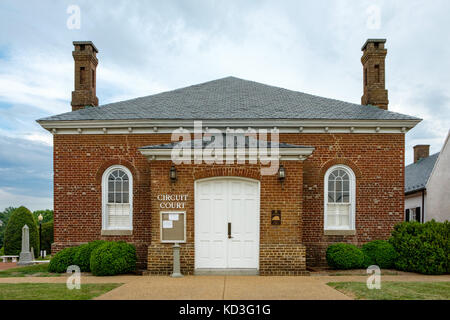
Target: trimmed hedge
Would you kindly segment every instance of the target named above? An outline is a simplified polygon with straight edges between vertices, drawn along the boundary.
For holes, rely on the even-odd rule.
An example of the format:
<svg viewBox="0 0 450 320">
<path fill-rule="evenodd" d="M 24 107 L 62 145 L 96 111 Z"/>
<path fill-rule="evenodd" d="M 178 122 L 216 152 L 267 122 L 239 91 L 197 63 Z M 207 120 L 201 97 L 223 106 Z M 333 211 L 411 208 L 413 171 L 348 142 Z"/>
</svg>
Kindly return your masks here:
<svg viewBox="0 0 450 320">
<path fill-rule="evenodd" d="M 331 244 L 327 249 L 326 256 L 327 262 L 329 266 L 335 269 L 353 269 L 362 268 L 364 261 L 364 255 L 361 249 L 352 244 L 343 243 Z"/>
<path fill-rule="evenodd" d="M 404 222 L 395 226 L 389 241 L 393 246 L 399 255 L 395 264 L 395 267 L 400 270 L 428 274 L 441 274 L 450 272 L 450 241 L 449 237 L 450 233 L 450 222 L 439 223 L 433 220 L 423 224 L 416 222 Z"/>
<path fill-rule="evenodd" d="M 376 265 L 383 269 L 393 268 L 398 255 L 396 251 L 392 245 L 388 241 L 382 240 L 374 240 L 363 245 L 362 249 L 364 256 L 364 264 L 363 264 L 366 268 L 371 265 Z"/>
<path fill-rule="evenodd" d="M 51 244 L 53 243 L 54 239 L 54 226 L 53 221 L 49 221 L 51 222 L 43 223 L 42 226 L 42 232 L 41 237 L 42 235 L 41 243 L 42 247 L 41 250 L 46 250 L 46 253 L 49 254 L 51 253 Z"/>
<path fill-rule="evenodd" d="M 129 273 L 136 269 L 136 250 L 134 246 L 123 241 L 117 242 L 107 242 L 99 246 L 91 253 L 90 266 L 92 273 L 97 276 L 104 276 Z"/>
<path fill-rule="evenodd" d="M 5 255 L 19 255 L 21 251 L 22 237 L 22 229 L 25 224 L 29 227 L 29 231 L 30 249 L 33 248 L 34 250 L 34 254 L 37 258 L 39 250 L 38 228 L 35 220 L 30 210 L 22 206 L 13 211 L 9 219 L 5 230 L 4 239 L 4 249 Z"/>
<path fill-rule="evenodd" d="M 50 261 L 49 265 L 48 266 L 48 271 L 51 272 L 60 273 L 64 273 L 66 272 L 68 267 L 75 264 L 74 260 L 75 254 L 76 256 L 78 249 L 79 251 L 79 247 L 70 247 L 62 250 L 55 254 Z"/>
<path fill-rule="evenodd" d="M 96 240 L 83 245 L 79 246 L 79 249 L 75 255 L 74 260 L 74 264 L 79 266 L 81 271 L 84 272 L 89 272 L 91 271 L 90 267 L 90 263 L 91 253 L 99 246 L 105 243 L 105 241 L 101 240 Z"/>
</svg>

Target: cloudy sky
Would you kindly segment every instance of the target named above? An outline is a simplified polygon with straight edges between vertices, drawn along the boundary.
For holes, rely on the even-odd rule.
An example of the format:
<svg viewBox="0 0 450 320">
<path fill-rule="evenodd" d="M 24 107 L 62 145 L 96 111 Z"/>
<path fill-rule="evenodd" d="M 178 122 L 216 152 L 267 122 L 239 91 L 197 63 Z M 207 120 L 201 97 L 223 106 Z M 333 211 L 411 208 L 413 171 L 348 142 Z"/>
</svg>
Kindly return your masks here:
<svg viewBox="0 0 450 320">
<path fill-rule="evenodd" d="M 450 45 L 448 41 L 450 2 L 446 0 L 422 1 L 285 1 L 196 1 L 38 1 L 0 0 L 0 210 L 8 206 L 25 205 L 34 210 L 52 208 L 52 137 L 34 121 L 39 118 L 70 111 L 70 98 L 73 87 L 73 60 L 71 54 L 73 40 L 92 40 L 100 51 L 97 75 L 97 94 L 101 104 L 147 95 L 232 75 L 237 77 L 327 97 L 359 103 L 362 92 L 361 46 L 367 38 L 387 38 L 388 54 L 386 68 L 386 78 L 391 110 L 419 117 L 425 120 L 406 135 L 406 164 L 412 161 L 412 146 L 420 143 L 431 144 L 431 153 L 439 152 L 450 126 Z M 73 4 L 80 9 L 79 29 L 74 15 Z"/>
</svg>

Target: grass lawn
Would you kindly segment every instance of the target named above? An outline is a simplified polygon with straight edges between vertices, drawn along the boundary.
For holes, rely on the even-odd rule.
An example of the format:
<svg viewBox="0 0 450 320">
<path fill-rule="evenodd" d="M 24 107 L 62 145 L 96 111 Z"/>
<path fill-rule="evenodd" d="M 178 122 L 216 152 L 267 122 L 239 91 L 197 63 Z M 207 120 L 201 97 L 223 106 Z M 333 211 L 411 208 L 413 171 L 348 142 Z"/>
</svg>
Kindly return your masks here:
<svg viewBox="0 0 450 320">
<path fill-rule="evenodd" d="M 450 300 L 450 282 L 381 282 L 381 289 L 375 289 L 369 290 L 367 287 L 365 282 L 335 282 L 327 283 L 328 285 L 345 294 L 355 299 L 380 300 Z"/>
<path fill-rule="evenodd" d="M 54 273 L 49 273 L 47 269 L 48 267 L 48 263 L 44 264 L 39 264 L 33 265 L 14 268 L 9 269 L 1 271 L 0 272 L 0 278 L 11 277 L 21 277 L 32 276 L 47 277 L 51 277 L 60 276 L 60 274 Z"/>
<path fill-rule="evenodd" d="M 81 284 L 81 288 L 78 290 L 76 289 L 68 290 L 65 283 L 61 284 L 35 283 L 26 283 L 10 284 L 0 283 L 0 300 L 88 300 L 105 293 L 121 285 L 122 284 Z"/>
</svg>

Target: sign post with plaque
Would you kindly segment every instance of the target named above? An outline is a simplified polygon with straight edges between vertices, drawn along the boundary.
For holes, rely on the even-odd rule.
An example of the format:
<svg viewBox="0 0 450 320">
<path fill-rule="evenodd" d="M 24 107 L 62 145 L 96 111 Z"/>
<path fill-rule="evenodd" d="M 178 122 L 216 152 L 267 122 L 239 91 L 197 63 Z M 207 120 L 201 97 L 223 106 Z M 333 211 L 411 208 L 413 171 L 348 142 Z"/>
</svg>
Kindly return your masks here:
<svg viewBox="0 0 450 320">
<path fill-rule="evenodd" d="M 173 272 L 171 277 L 182 277 L 180 269 L 180 248 L 179 243 L 186 243 L 186 212 L 182 211 L 167 211 L 161 212 L 160 223 L 160 227 L 161 243 L 173 243 Z"/>
</svg>

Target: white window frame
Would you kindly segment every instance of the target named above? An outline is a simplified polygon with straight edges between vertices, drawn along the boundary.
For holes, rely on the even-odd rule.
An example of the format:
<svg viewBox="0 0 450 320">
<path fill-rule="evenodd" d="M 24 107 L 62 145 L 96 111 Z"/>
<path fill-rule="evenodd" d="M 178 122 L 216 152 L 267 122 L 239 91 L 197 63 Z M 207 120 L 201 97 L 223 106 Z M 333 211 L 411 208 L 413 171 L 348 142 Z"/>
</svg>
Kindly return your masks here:
<svg viewBox="0 0 450 320">
<path fill-rule="evenodd" d="M 105 170 L 102 177 L 102 230 L 133 230 L 133 176 L 130 170 L 124 166 L 120 165 L 113 165 Z M 108 227 L 107 220 L 108 222 L 108 215 L 107 217 L 108 212 L 107 208 L 108 200 L 108 178 L 111 172 L 118 169 L 124 171 L 128 175 L 129 181 L 129 200 L 130 210 L 129 219 L 130 219 L 129 223 L 129 227 L 125 228 L 116 228 Z"/>
<path fill-rule="evenodd" d="M 348 166 L 339 164 L 331 167 L 326 171 L 324 178 L 324 230 L 355 230 L 356 205 L 356 178 L 354 173 L 352 169 Z M 328 227 L 327 225 L 328 193 L 328 180 L 331 173 L 337 169 L 344 170 L 349 176 L 350 182 L 349 180 L 350 204 L 349 223 L 349 227 L 342 227 L 332 226 Z"/>
</svg>

